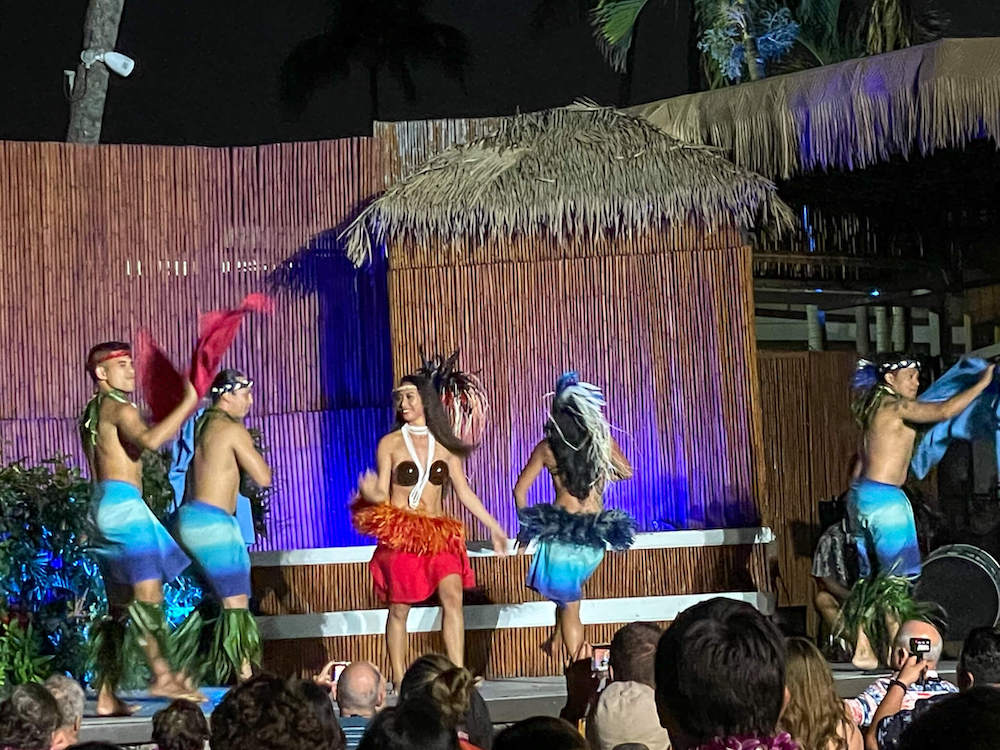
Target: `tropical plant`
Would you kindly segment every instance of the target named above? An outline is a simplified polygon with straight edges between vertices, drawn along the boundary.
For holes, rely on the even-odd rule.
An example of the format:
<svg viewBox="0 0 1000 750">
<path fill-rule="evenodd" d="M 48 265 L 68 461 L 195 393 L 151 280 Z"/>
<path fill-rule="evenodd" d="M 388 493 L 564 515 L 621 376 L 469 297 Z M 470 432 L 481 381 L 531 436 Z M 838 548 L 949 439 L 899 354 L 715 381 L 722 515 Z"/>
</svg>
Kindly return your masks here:
<svg viewBox="0 0 1000 750">
<path fill-rule="evenodd" d="M 778 0 L 693 0 L 693 18 L 698 36 L 697 44 L 703 55 L 704 72 L 711 87 L 817 65 L 824 65 L 868 54 L 878 54 L 939 38 L 945 25 L 942 16 L 922 0 L 862 0 L 856 4 L 840 0 L 800 0 L 786 5 Z M 614 70 L 623 71 L 640 16 L 649 0 L 597 0 L 592 15 L 595 38 Z"/>
<path fill-rule="evenodd" d="M 429 62 L 441 66 L 446 73 L 464 84 L 464 73 L 469 57 L 468 45 L 465 36 L 454 27 L 433 21 L 426 12 L 427 0 L 331 0 L 332 8 L 325 31 L 298 44 L 283 63 L 281 74 L 282 101 L 293 111 L 300 112 L 323 81 L 347 78 L 354 66 L 361 66 L 367 77 L 372 121 L 380 117 L 379 75 L 385 70 L 394 78 L 409 101 L 417 97 L 411 68 L 415 62 Z"/>
<path fill-rule="evenodd" d="M 25 625 L 18 617 L 8 613 L 0 617 L 0 687 L 42 681 L 50 674 L 49 666 L 52 656 L 41 655 L 42 646 L 41 640 L 30 622 Z"/>
<path fill-rule="evenodd" d="M 107 610 L 107 599 L 99 568 L 87 549 L 94 531 L 90 518 L 91 484 L 63 454 L 29 466 L 21 459 L 0 467 L 0 685 L 42 679 L 53 670 L 86 678 L 87 642 L 88 628 Z M 174 498 L 167 476 L 169 456 L 147 451 L 143 457 L 144 498 L 157 517 L 164 521 Z M 191 574 L 184 574 L 164 587 L 165 609 L 170 626 L 177 627 L 203 598 L 202 588 Z M 268 504 L 268 490 L 258 490 L 251 496 L 258 532 L 262 532 Z M 129 684 L 142 684 L 147 678 L 142 657 L 125 660 L 136 668 L 124 677 Z"/>
</svg>

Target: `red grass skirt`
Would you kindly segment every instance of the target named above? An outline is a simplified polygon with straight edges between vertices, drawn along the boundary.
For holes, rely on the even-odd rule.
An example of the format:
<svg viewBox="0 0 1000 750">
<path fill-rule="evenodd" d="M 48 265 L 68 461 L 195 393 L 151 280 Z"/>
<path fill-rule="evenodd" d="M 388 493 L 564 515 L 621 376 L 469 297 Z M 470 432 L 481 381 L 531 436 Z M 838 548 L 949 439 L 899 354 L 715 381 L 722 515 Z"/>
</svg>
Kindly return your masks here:
<svg viewBox="0 0 1000 750">
<path fill-rule="evenodd" d="M 446 517 L 433 517 L 398 508 L 388 503 L 374 504 L 358 499 L 351 506 L 353 522 L 360 533 L 377 537 L 378 544 L 369 565 L 376 593 L 379 598 L 390 603 L 417 603 L 425 600 L 435 593 L 440 582 L 449 575 L 460 575 L 463 589 L 474 588 L 475 578 L 468 559 L 464 542 L 464 528 L 459 520 Z"/>
</svg>

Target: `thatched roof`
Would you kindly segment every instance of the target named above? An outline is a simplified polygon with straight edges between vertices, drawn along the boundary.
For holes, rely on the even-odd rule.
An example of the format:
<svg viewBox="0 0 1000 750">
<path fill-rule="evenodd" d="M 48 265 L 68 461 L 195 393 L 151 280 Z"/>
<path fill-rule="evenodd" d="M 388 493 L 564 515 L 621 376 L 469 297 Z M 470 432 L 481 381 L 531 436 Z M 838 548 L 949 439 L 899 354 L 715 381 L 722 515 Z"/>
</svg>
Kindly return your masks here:
<svg viewBox="0 0 1000 750">
<path fill-rule="evenodd" d="M 736 164 L 772 178 L 784 178 L 818 169 L 866 167 L 894 155 L 927 154 L 944 147 L 962 147 L 974 139 L 1000 137 L 1000 38 L 973 39 L 947 39 L 886 54 L 859 59 L 717 90 L 682 96 L 632 108 L 628 112 L 643 117 L 675 137 L 690 142 L 720 147 Z"/>
<path fill-rule="evenodd" d="M 682 143 L 641 119 L 585 102 L 573 106 L 503 119 L 492 134 L 440 152 L 373 202 L 347 231 L 347 253 L 353 262 L 360 265 L 369 257 L 372 241 L 380 242 L 385 235 L 409 235 L 418 241 L 462 235 L 497 239 L 521 233 L 548 232 L 558 237 L 605 232 L 631 233 L 677 222 L 697 222 L 707 227 L 752 227 L 762 218 L 788 222 L 791 211 L 776 197 L 774 183 L 727 161 L 714 149 Z"/>
</svg>

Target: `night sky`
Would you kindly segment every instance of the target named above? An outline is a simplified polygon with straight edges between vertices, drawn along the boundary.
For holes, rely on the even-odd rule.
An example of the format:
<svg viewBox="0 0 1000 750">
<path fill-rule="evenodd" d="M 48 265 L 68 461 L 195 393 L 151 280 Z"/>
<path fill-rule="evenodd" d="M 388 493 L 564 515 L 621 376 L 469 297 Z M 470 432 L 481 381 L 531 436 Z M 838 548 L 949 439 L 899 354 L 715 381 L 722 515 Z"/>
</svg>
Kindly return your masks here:
<svg viewBox="0 0 1000 750">
<path fill-rule="evenodd" d="M 131 143 L 229 145 L 324 139 L 371 133 L 367 80 L 359 68 L 349 79 L 322 86 L 303 113 L 294 117 L 281 107 L 278 82 L 281 64 L 297 43 L 323 30 L 331 0 L 126 0 L 117 49 L 136 59 L 137 69 L 128 80 L 112 76 L 101 141 Z M 432 0 L 428 7 L 434 20 L 458 27 L 465 33 L 473 54 L 464 87 L 432 67 L 416 67 L 417 100 L 409 103 L 387 74 L 380 79 L 381 119 L 394 120 L 505 114 L 567 104 L 579 96 L 610 104 L 619 102 L 619 77 L 608 68 L 593 42 L 589 25 L 577 12 L 578 2 L 564 0 L 563 20 L 540 30 L 532 24 L 536 0 L 497 3 L 480 0 Z M 79 54 L 86 0 L 0 0 L 0 70 L 0 138 L 11 140 L 64 140 L 69 108 L 62 94 L 62 69 L 74 67 Z M 630 102 L 635 103 L 686 93 L 693 86 L 689 0 L 653 1 L 641 19 Z M 942 0 L 937 4 L 951 16 L 951 36 L 1000 35 L 1000 4 L 989 0 Z"/>
</svg>

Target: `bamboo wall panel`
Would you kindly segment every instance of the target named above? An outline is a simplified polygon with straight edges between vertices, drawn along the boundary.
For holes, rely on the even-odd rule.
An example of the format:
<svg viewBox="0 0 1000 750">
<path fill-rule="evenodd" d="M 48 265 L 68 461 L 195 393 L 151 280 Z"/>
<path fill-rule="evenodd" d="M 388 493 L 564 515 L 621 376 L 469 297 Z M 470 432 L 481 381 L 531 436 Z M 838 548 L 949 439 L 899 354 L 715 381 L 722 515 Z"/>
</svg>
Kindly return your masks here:
<svg viewBox="0 0 1000 750">
<path fill-rule="evenodd" d="M 465 257 L 451 265 L 430 265 L 434 258 L 406 247 L 390 249 L 390 318 L 394 365 L 399 376 L 416 364 L 418 346 L 445 351 L 460 349 L 462 367 L 479 372 L 490 392 L 493 422 L 480 448 L 468 461 L 469 480 L 492 512 L 508 530 L 517 527 L 511 496 L 513 481 L 542 433 L 546 400 L 560 371 L 572 369 L 604 388 L 614 434 L 635 467 L 634 479 L 609 486 L 608 502 L 635 514 L 641 529 L 751 526 L 759 523 L 763 488 L 759 423 L 755 414 L 756 378 L 748 247 L 673 251 L 671 233 L 608 241 L 609 254 L 599 255 L 589 242 L 564 246 L 545 238 L 513 237 L 508 248 L 476 248 L 475 262 Z M 483 532 L 462 509 L 454 508 L 467 521 L 470 538 L 482 538 Z M 533 492 L 536 500 L 552 495 L 540 481 Z M 698 236 L 687 236 L 687 246 L 697 246 Z M 507 261 L 506 256 L 535 259 Z"/>
<path fill-rule="evenodd" d="M 330 280 L 335 263 L 300 259 L 330 254 L 329 230 L 341 224 L 375 191 L 380 173 L 371 138 L 227 149 L 0 142 L 0 333 L 9 356 L 0 387 L 0 451 L 5 459 L 37 459 L 63 452 L 82 462 L 73 422 L 91 392 L 82 364 L 90 344 L 109 339 L 130 340 L 139 326 L 147 326 L 178 364 L 186 365 L 195 339 L 198 313 L 235 304 L 247 293 L 260 290 L 277 267 L 309 293 L 279 292 L 275 315 L 249 317 L 226 362 L 246 369 L 256 381 L 253 423 L 262 428 L 275 467 L 274 528 L 263 548 L 308 547 L 330 543 L 333 514 L 346 527 L 345 488 L 371 460 L 376 440 L 387 424 L 388 352 L 384 377 L 373 376 L 350 390 L 337 379 L 342 369 L 365 373 L 378 348 L 370 343 L 369 321 L 348 306 L 380 281 L 365 271 Z M 327 322 L 336 321 L 337 338 Z"/>
<path fill-rule="evenodd" d="M 541 650 L 541 645 L 551 633 L 551 628 L 534 627 L 509 629 L 466 631 L 466 666 L 474 672 L 491 679 L 561 675 L 564 667 L 561 659 L 550 657 Z M 345 661 L 366 660 L 375 663 L 385 676 L 390 674 L 384 635 L 362 635 L 264 641 L 263 666 L 265 670 L 283 676 L 299 676 L 307 678 L 319 673 L 325 663 L 333 659 Z M 409 652 L 412 657 L 430 652 L 444 653 L 440 632 L 409 634 Z M 623 623 L 586 626 L 588 640 L 593 643 L 608 643 Z M 669 623 L 659 622 L 660 627 L 666 627 Z"/>
<path fill-rule="evenodd" d="M 849 352 L 764 352 L 760 353 L 759 367 L 766 461 L 771 501 L 774 506 L 774 530 L 776 535 L 779 575 L 777 589 L 779 606 L 812 606 L 813 584 L 810 572 L 813 549 L 820 533 L 818 503 L 846 491 L 850 478 L 850 460 L 859 447 L 859 435 L 850 412 L 848 387 L 857 356 Z"/>
<path fill-rule="evenodd" d="M 737 591 L 768 590 L 761 583 L 766 580 L 765 548 L 761 545 L 730 545 L 726 546 L 632 550 L 625 552 L 609 552 L 585 587 L 585 598 L 638 597 Z M 378 609 L 384 606 L 375 596 L 367 563 L 258 567 L 252 568 L 252 586 L 262 615 L 302 614 L 354 610 Z M 471 562 L 479 589 L 467 593 L 466 604 L 513 604 L 544 599 L 523 585 L 530 559 L 520 555 L 501 559 L 490 557 L 472 557 Z"/>
</svg>

